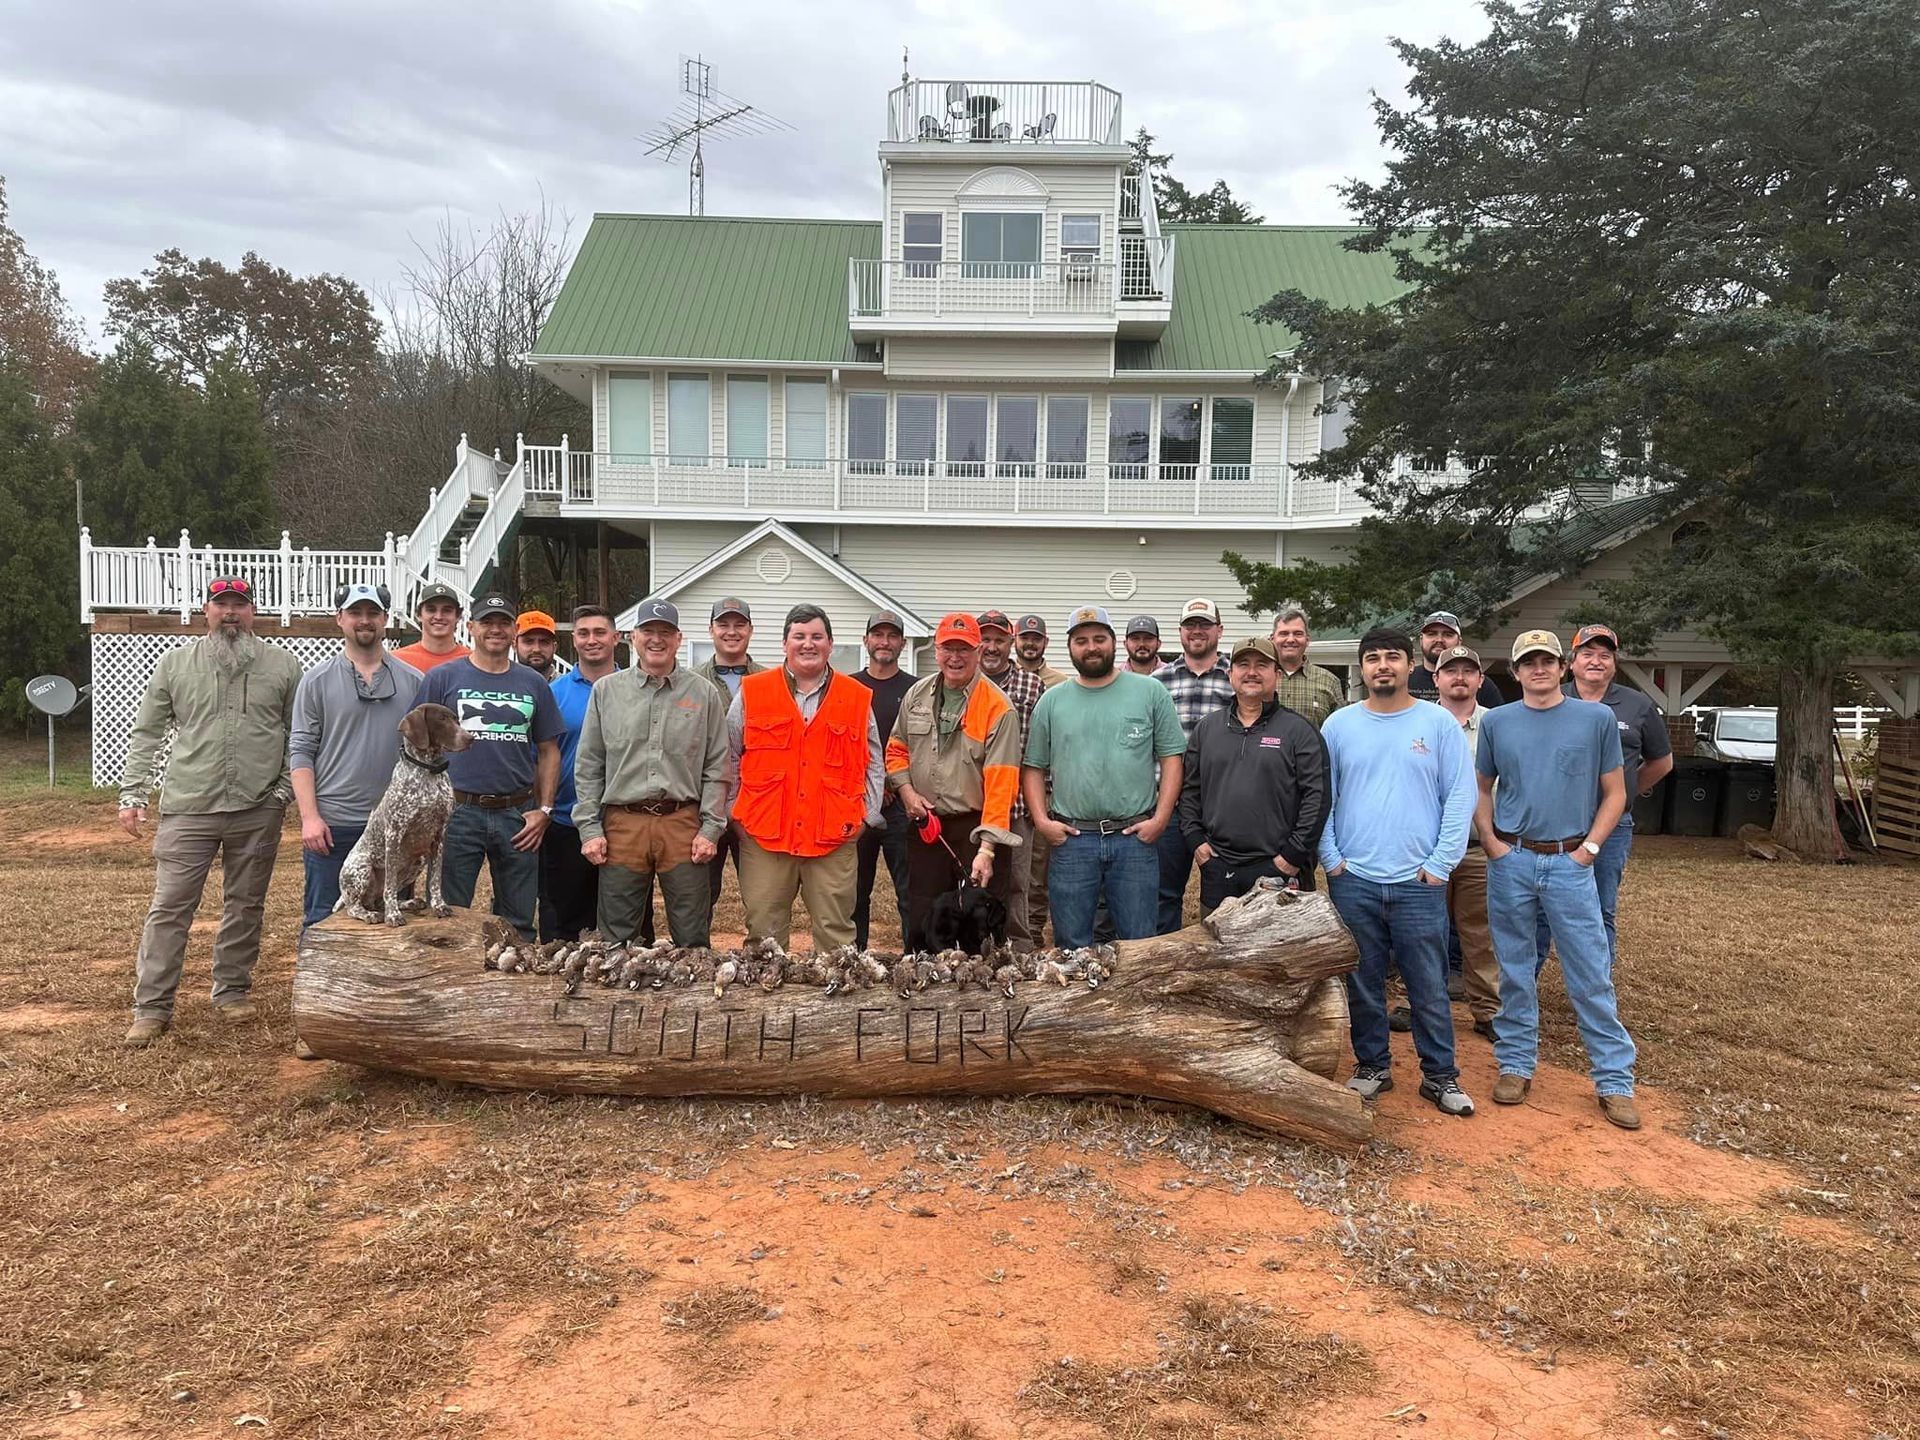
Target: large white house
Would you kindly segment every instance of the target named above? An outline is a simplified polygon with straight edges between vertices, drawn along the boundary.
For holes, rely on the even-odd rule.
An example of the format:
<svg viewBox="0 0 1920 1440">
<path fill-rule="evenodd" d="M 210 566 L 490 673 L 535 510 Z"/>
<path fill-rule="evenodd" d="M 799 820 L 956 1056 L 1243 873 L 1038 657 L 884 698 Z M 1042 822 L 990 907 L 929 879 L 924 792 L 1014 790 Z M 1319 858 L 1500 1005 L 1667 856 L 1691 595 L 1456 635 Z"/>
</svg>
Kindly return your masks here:
<svg viewBox="0 0 1920 1440">
<path fill-rule="evenodd" d="M 1346 305 L 1388 300 L 1400 290 L 1387 257 L 1346 251 L 1341 227 L 1163 225 L 1127 143 L 1118 92 L 1093 82 L 909 81 L 888 94 L 877 152 L 883 183 L 880 216 L 851 221 L 602 214 L 595 217 L 528 363 L 592 407 L 592 435 L 499 457 L 461 447 L 412 534 L 365 552 L 197 551 L 190 540 L 110 551 L 82 537 L 82 620 L 95 626 L 96 779 L 116 777 L 127 719 L 158 653 L 179 640 L 210 572 L 250 572 L 296 648 L 326 654 L 332 631 L 297 623 L 328 611 L 335 583 L 363 576 L 388 582 L 403 602 L 430 578 L 472 594 L 492 579 L 506 543 L 530 517 L 647 546 L 651 591 L 680 605 L 695 661 L 704 655 L 706 608 L 723 594 L 747 598 L 756 613 L 756 653 L 777 655 L 780 615 L 801 600 L 821 604 L 833 619 L 840 663 L 853 666 L 868 613 L 896 609 L 922 644 L 946 610 L 994 607 L 1059 617 L 1083 602 L 1171 619 L 1189 596 L 1215 596 L 1232 632 L 1259 627 L 1220 558 L 1227 549 L 1280 563 L 1334 557 L 1366 508 L 1340 486 L 1296 473 L 1335 433 L 1318 378 L 1286 371 L 1291 334 L 1247 313 L 1287 287 Z M 1543 572 L 1518 590 L 1489 655 L 1522 627 L 1558 624 L 1586 589 L 1671 537 L 1650 524 L 1654 503 L 1600 487 L 1583 524 L 1595 561 L 1576 576 Z M 1627 672 L 1672 711 L 1692 702 L 1725 669 L 1726 653 L 1701 635 L 1667 634 Z M 1902 715 L 1920 710 L 1920 671 L 1879 669 L 1873 683 Z M 1317 636 L 1316 653 L 1334 665 L 1351 659 L 1348 637 Z"/>
</svg>

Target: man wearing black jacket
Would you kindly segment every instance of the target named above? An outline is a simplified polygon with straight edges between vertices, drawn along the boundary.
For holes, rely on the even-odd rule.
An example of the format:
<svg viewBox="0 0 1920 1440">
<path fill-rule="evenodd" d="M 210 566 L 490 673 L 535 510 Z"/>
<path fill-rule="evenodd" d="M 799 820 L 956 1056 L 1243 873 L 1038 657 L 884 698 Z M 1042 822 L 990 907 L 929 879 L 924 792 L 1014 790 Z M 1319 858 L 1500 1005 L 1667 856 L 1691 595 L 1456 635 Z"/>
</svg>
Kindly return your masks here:
<svg viewBox="0 0 1920 1440">
<path fill-rule="evenodd" d="M 1277 876 L 1311 889 L 1314 854 L 1330 807 L 1327 749 L 1312 722 L 1277 701 L 1277 654 L 1269 639 L 1243 640 L 1232 652 L 1230 671 L 1235 703 L 1201 718 L 1190 734 L 1177 819 L 1201 869 L 1201 908 L 1208 913 L 1229 898 L 1245 894 L 1263 877 Z"/>
</svg>

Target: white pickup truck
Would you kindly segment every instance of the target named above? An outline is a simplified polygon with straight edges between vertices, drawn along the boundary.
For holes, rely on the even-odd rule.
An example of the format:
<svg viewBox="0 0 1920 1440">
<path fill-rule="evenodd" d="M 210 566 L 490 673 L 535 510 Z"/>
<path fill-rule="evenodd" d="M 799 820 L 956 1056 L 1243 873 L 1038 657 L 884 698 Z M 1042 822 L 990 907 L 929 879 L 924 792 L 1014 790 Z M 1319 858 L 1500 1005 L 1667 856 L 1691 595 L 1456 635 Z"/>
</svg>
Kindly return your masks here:
<svg viewBox="0 0 1920 1440">
<path fill-rule="evenodd" d="M 1734 762 L 1773 765 L 1776 758 L 1777 712 L 1774 708 L 1706 708 L 1696 713 L 1698 754 Z"/>
</svg>

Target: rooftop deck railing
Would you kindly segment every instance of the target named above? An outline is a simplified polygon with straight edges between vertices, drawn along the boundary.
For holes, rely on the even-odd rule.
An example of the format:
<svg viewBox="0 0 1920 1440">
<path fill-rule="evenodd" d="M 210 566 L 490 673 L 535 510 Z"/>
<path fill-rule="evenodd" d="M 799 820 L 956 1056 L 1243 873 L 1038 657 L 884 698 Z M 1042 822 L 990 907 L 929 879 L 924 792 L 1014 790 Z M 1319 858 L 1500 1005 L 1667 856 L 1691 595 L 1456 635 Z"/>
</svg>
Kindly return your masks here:
<svg viewBox="0 0 1920 1440">
<path fill-rule="evenodd" d="M 905 83 L 889 92 L 887 141 L 898 143 L 1045 145 L 1124 145 L 1119 93 L 1097 82 L 955 81 L 918 80 Z"/>
</svg>

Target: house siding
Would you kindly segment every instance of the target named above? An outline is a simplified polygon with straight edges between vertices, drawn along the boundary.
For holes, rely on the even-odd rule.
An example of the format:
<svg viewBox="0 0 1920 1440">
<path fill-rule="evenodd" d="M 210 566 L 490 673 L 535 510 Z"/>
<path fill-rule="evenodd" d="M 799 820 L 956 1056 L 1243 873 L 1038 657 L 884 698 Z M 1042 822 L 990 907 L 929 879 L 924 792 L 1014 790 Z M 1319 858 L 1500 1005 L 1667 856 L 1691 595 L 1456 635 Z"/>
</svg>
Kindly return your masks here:
<svg viewBox="0 0 1920 1440">
<path fill-rule="evenodd" d="M 1023 169 L 1014 161 L 948 163 L 894 161 L 889 170 L 885 255 L 901 259 L 904 214 L 934 212 L 943 214 L 943 259 L 961 259 L 959 189 L 977 174 L 990 169 Z M 1099 214 L 1102 218 L 1102 260 L 1114 261 L 1117 251 L 1118 166 L 1108 163 L 1080 165 L 1046 165 L 1024 170 L 1047 191 L 1042 237 L 1042 259 L 1058 260 L 1060 217 L 1067 214 Z M 969 201 L 967 208 L 992 208 L 985 202 Z"/>
<path fill-rule="evenodd" d="M 1112 376 L 1112 344 L 1111 340 L 1021 335 L 996 338 L 934 336 L 899 336 L 889 339 L 884 346 L 885 371 L 889 377 L 994 379 L 1003 377 L 1044 379 L 1068 377 L 1105 381 Z"/>
</svg>

